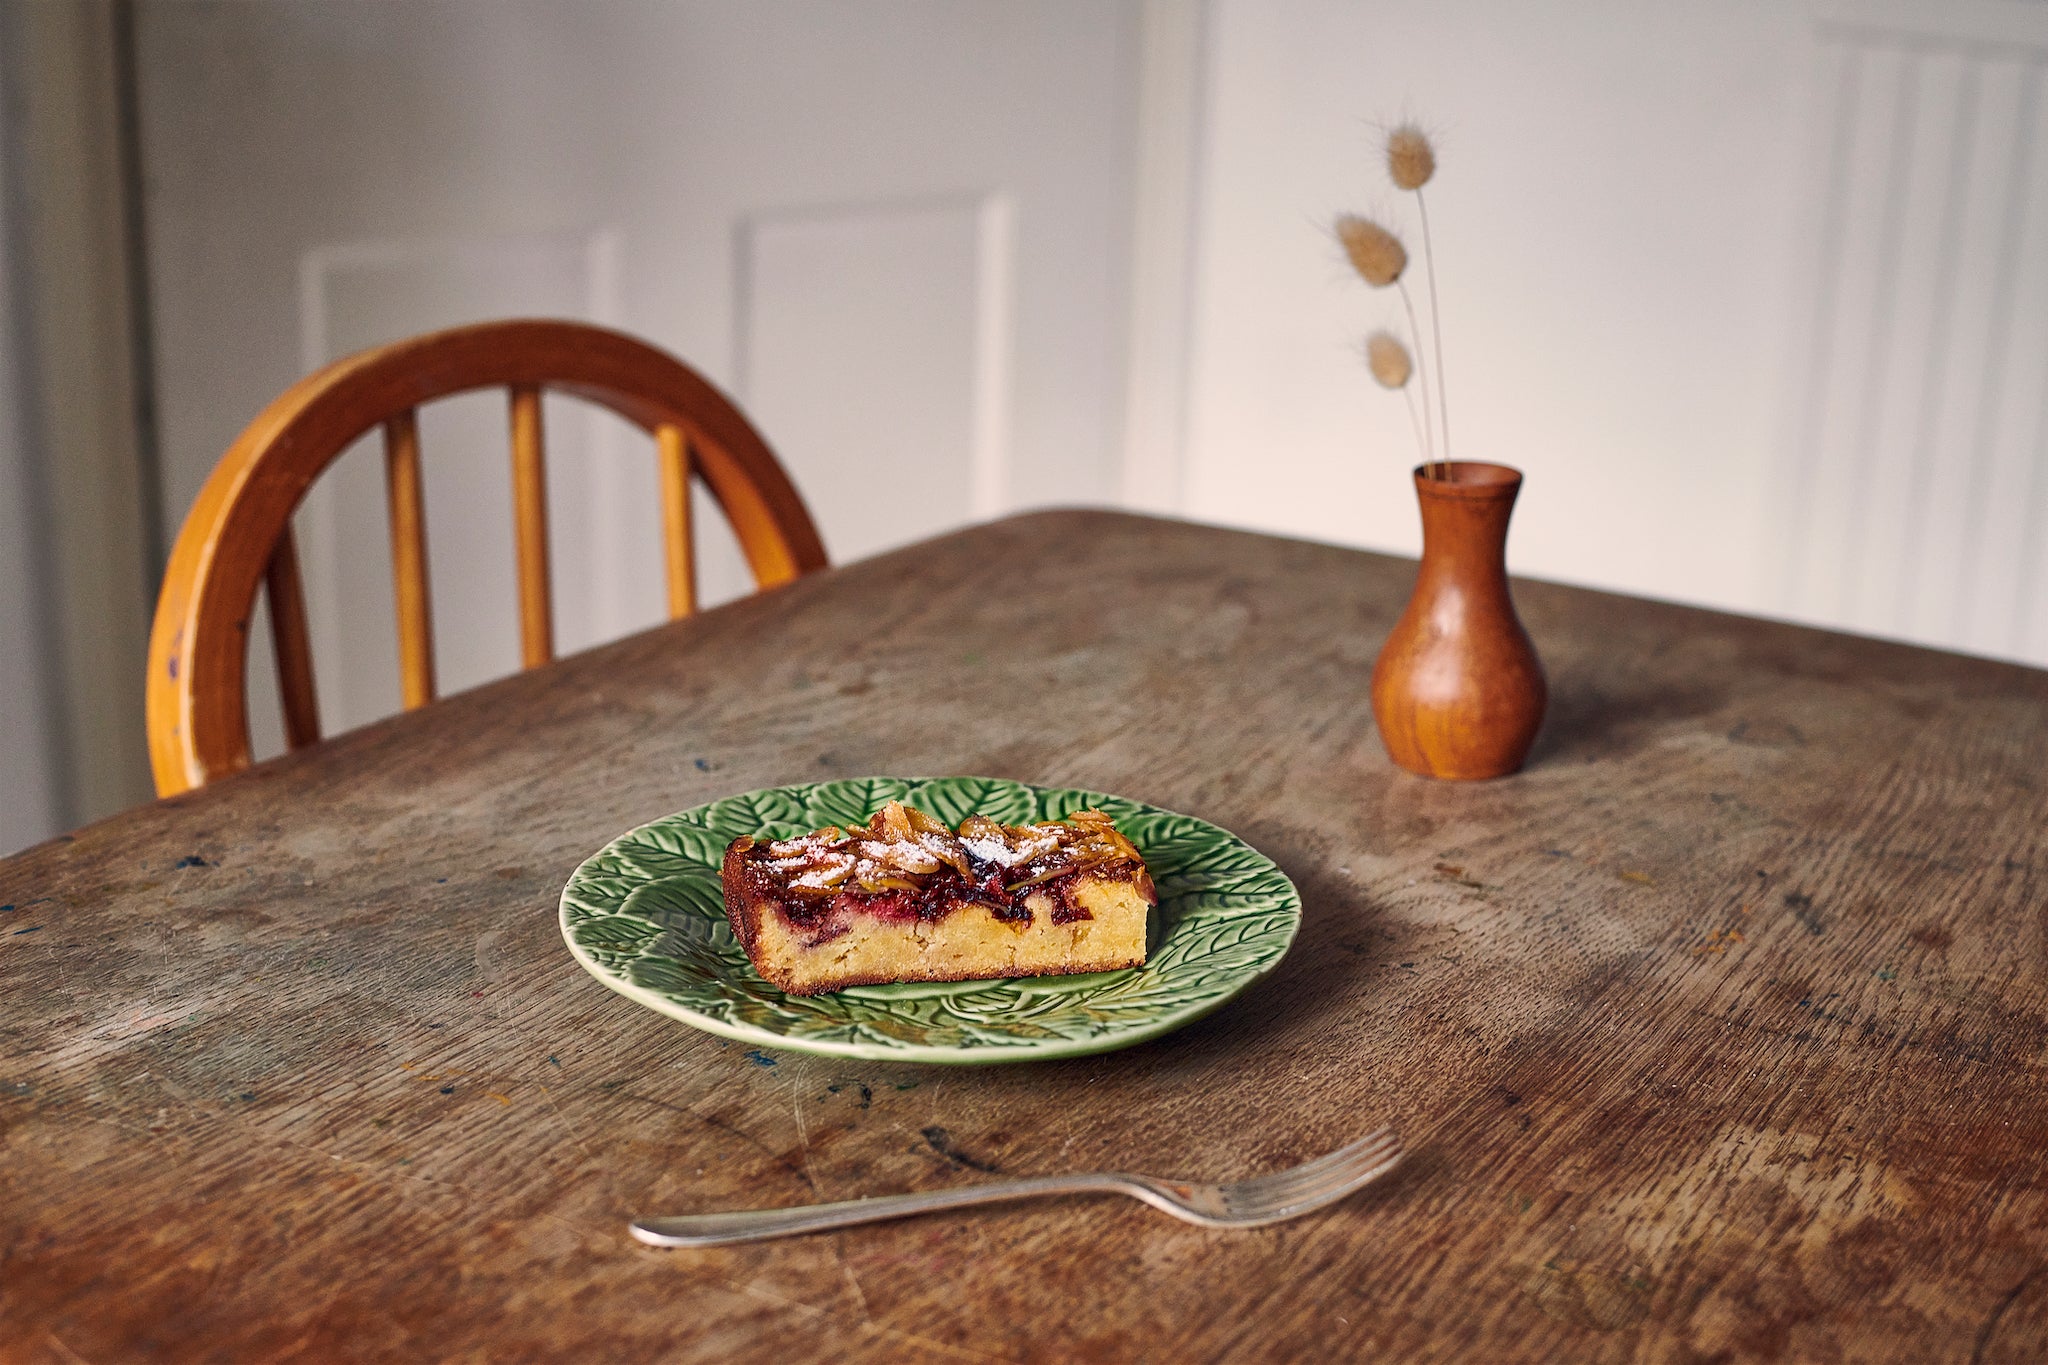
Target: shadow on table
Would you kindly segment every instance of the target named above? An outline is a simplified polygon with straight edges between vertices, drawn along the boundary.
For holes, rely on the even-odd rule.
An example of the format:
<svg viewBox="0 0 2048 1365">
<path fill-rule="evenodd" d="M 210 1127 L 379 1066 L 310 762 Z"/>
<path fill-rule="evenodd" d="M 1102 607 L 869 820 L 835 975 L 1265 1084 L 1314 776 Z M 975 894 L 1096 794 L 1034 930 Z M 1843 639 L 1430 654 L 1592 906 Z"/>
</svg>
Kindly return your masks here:
<svg viewBox="0 0 2048 1365">
<path fill-rule="evenodd" d="M 1334 1030 L 1336 1019 L 1348 1013 L 1344 1005 L 1370 982 L 1379 938 L 1372 930 L 1382 913 L 1360 888 L 1314 852 L 1290 857 L 1283 840 L 1264 839 L 1256 828 L 1246 831 L 1254 845 L 1268 850 L 1300 891 L 1304 906 L 1302 926 L 1290 949 L 1270 975 L 1209 1016 L 1132 1051 L 1133 1060 L 1146 1065 L 1195 1057 L 1222 1062 L 1255 1059 L 1289 1035 L 1316 1029 L 1318 1017 L 1329 1016 Z"/>
<path fill-rule="evenodd" d="M 1526 764 L 1529 768 L 1552 763 L 1583 763 L 1628 755 L 1683 722 L 1695 721 L 1725 708 L 1729 699 L 1725 688 L 1701 685 L 1601 687 L 1590 680 L 1568 675 L 1553 682 L 1547 716 Z"/>
</svg>

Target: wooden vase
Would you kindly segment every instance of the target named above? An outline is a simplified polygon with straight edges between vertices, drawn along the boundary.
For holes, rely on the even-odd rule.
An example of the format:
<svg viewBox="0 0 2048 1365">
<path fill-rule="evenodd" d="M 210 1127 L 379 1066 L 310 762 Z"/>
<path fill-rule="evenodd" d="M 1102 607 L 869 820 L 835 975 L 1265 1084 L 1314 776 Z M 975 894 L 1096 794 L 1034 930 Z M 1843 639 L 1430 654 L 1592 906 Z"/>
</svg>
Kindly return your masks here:
<svg viewBox="0 0 2048 1365">
<path fill-rule="evenodd" d="M 1435 466 L 1442 476 L 1428 477 L 1423 466 L 1413 472 L 1423 526 L 1423 551 L 1413 595 L 1381 651 L 1372 678 L 1372 704 L 1381 737 L 1394 763 L 1416 774 L 1445 779 L 1485 779 L 1513 773 L 1521 768 L 1544 716 L 1548 691 L 1539 658 L 1512 605 L 1505 565 L 1505 539 L 1523 476 L 1514 468 L 1486 463 L 1451 462 Z"/>
</svg>

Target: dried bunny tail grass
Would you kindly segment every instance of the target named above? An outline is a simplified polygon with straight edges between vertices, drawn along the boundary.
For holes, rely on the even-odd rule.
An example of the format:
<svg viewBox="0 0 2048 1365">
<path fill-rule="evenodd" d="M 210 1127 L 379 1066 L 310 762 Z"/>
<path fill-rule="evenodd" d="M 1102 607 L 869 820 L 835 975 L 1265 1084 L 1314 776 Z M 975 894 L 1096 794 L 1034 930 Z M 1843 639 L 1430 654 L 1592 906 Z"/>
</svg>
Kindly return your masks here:
<svg viewBox="0 0 2048 1365">
<path fill-rule="evenodd" d="M 1425 463 L 1429 463 L 1431 446 L 1430 433 L 1418 410 L 1414 392 L 1409 386 L 1409 382 L 1416 372 L 1412 357 L 1406 345 L 1391 333 L 1380 329 L 1366 337 L 1365 354 L 1369 371 L 1383 387 L 1400 390 L 1405 401 L 1412 426 Z"/>
<path fill-rule="evenodd" d="M 1384 388 L 1397 389 L 1405 387 L 1413 374 L 1413 362 L 1407 347 L 1394 335 L 1383 330 L 1374 332 L 1366 339 L 1366 356 L 1370 373 Z"/>
<path fill-rule="evenodd" d="M 1436 165 L 1435 153 L 1426 135 L 1414 123 L 1402 123 L 1387 135 L 1386 152 L 1389 174 L 1394 184 L 1402 190 L 1417 191 L 1432 178 Z"/>
<path fill-rule="evenodd" d="M 1345 214 L 1336 219 L 1335 229 L 1337 237 L 1354 269 L 1371 286 L 1384 287 L 1395 283 L 1401 276 L 1408 262 L 1408 254 L 1400 239 L 1380 224 L 1359 215 Z"/>
<path fill-rule="evenodd" d="M 1434 267 L 1434 256 L 1426 200 L 1420 190 L 1433 176 L 1437 165 L 1434 149 L 1426 134 L 1413 122 L 1404 122 L 1388 132 L 1385 147 L 1389 176 L 1398 188 L 1416 193 L 1422 233 L 1425 270 L 1428 279 L 1431 325 L 1430 340 L 1434 353 L 1433 377 L 1438 420 L 1431 426 L 1441 441 L 1441 461 L 1449 460 L 1448 408 L 1441 338 L 1441 314 Z M 1424 341 L 1419 329 L 1415 334 L 1418 346 Z M 1430 401 L 1427 390 L 1424 395 L 1425 408 Z"/>
</svg>

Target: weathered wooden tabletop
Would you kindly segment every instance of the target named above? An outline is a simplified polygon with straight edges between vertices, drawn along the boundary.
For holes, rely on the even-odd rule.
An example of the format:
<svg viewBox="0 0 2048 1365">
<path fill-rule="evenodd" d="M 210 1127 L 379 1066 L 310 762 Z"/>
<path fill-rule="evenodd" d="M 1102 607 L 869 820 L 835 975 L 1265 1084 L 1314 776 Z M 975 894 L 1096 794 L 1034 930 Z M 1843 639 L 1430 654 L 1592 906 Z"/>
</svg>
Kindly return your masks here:
<svg viewBox="0 0 2048 1365">
<path fill-rule="evenodd" d="M 446 702 L 0 862 L 0 1357 L 10 1361 L 476 1359 L 1197 1361 L 1298 1359 L 2040 1361 L 2048 1342 L 2048 673 L 1532 582 L 1516 594 L 1552 675 L 1553 715 L 1528 772 L 1486 785 L 1431 784 L 1389 766 L 1365 703 L 1370 663 L 1413 578 L 1408 561 L 1103 512 L 1020 517 L 828 574 Z M 576 862 L 624 828 L 725 793 L 805 778 L 960 772 L 1108 789 L 1219 822 L 1272 855 L 1304 891 L 1305 927 L 1278 973 L 1218 1015 L 1159 1042 L 1091 1060 L 969 1070 L 834 1062 L 728 1044 L 636 1007 L 581 972 L 557 933 L 556 893 Z M 657 1252 L 628 1240 L 630 1214 L 804 1202 L 1084 1167 L 1235 1177 L 1299 1160 L 1390 1121 L 1414 1148 L 1400 1172 L 1329 1212 L 1259 1231 L 1216 1235 L 1116 1199 L 1012 1206 L 733 1249 Z"/>
</svg>

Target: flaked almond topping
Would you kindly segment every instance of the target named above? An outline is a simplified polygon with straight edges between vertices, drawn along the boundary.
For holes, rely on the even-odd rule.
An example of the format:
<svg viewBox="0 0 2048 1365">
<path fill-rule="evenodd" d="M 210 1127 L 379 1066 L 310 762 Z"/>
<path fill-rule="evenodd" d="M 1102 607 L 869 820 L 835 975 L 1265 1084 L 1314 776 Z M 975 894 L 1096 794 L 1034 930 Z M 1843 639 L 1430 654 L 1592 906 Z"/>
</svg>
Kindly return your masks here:
<svg viewBox="0 0 2048 1365">
<path fill-rule="evenodd" d="M 857 842 L 854 847 L 860 859 L 878 866 L 920 875 L 936 871 L 941 864 L 940 860 L 915 843 L 899 843 L 865 839 Z"/>
<path fill-rule="evenodd" d="M 791 888 L 807 891 L 830 891 L 839 889 L 855 872 L 854 862 L 850 859 L 842 859 L 822 864 L 795 877 L 790 883 Z"/>
<path fill-rule="evenodd" d="M 977 814 L 963 820 L 957 834 L 924 812 L 892 800 L 863 827 L 843 830 L 834 825 L 811 835 L 759 845 L 746 840 L 740 851 L 763 847 L 767 867 L 790 878 L 786 887 L 798 896 L 821 897 L 856 888 L 870 894 L 918 889 L 917 880 L 949 867 L 967 881 L 977 881 L 976 866 L 1001 868 L 1010 893 L 1078 871 L 1126 860 L 1139 862 L 1137 851 L 1102 811 L 1077 811 L 1062 820 L 1013 827 Z"/>
<path fill-rule="evenodd" d="M 962 842 L 972 856 L 983 862 L 1006 868 L 1011 867 L 1028 860 L 1025 856 L 1000 841 L 992 839 L 966 839 Z"/>
<path fill-rule="evenodd" d="M 891 800 L 873 817 L 870 828 L 877 837 L 898 841 L 907 841 L 915 837 L 909 810 L 899 802 Z"/>
<path fill-rule="evenodd" d="M 950 833 L 942 830 L 922 830 L 917 835 L 920 847 L 934 858 L 952 867 L 964 877 L 971 878 L 972 870 L 964 844 Z"/>
</svg>

